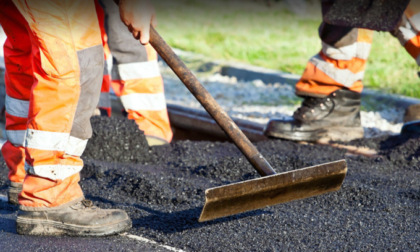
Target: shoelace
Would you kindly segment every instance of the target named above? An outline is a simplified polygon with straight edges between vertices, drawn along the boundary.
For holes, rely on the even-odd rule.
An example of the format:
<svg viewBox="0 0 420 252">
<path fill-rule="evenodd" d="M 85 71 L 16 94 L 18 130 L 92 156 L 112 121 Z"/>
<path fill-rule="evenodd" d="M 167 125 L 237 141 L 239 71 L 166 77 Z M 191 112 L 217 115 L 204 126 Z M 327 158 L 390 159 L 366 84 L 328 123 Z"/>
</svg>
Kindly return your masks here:
<svg viewBox="0 0 420 252">
<path fill-rule="evenodd" d="M 323 98 L 307 97 L 306 97 L 302 103 L 302 105 L 296 112 L 295 111 L 296 115 L 301 115 L 312 109 L 317 106 L 324 103 L 328 97 Z"/>
</svg>

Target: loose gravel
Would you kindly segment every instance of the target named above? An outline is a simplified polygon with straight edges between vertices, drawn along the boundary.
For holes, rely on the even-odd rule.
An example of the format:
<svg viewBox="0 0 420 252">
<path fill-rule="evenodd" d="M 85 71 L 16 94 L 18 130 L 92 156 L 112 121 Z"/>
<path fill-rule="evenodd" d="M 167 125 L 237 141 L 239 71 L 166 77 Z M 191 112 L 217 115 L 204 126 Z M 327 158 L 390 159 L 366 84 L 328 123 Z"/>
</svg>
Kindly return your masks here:
<svg viewBox="0 0 420 252">
<path fill-rule="evenodd" d="M 339 191 L 311 198 L 300 200 L 204 223 L 197 222 L 204 200 L 204 193 L 207 188 L 257 178 L 257 174 L 235 146 L 226 142 L 207 142 L 177 141 L 167 146 L 149 148 L 147 153 L 139 151 L 138 146 L 143 136 L 134 124 L 126 124 L 123 119 L 92 118 L 95 131 L 94 140 L 110 152 L 102 155 L 115 158 L 113 162 L 105 161 L 96 155 L 97 151 L 88 150 L 85 154 L 86 166 L 82 173 L 83 177 L 82 186 L 88 197 L 99 202 L 102 207 L 117 207 L 127 210 L 135 224 L 130 232 L 187 251 L 382 251 L 415 251 L 420 245 L 420 167 L 419 159 L 420 149 L 420 136 L 391 136 L 358 140 L 352 144 L 368 146 L 378 151 L 378 157 L 346 156 L 345 151 L 327 146 L 301 145 L 289 141 L 275 140 L 259 142 L 256 146 L 278 172 L 287 171 L 346 158 L 349 171 L 342 187 Z M 100 141 L 106 135 L 116 135 L 112 142 Z M 127 135 L 133 137 L 128 142 L 127 147 Z"/>
<path fill-rule="evenodd" d="M 287 171 L 346 158 L 348 165 L 348 174 L 341 189 L 337 192 L 269 207 L 204 223 L 197 222 L 204 202 L 204 193 L 207 188 L 257 178 L 258 175 L 234 145 L 227 142 L 188 141 L 175 141 L 169 145 L 148 148 L 143 135 L 134 123 L 125 119 L 94 117 L 92 121 L 94 134 L 83 156 L 85 162 L 81 184 L 87 198 L 94 200 L 100 207 L 125 209 L 134 222 L 130 233 L 187 251 L 388 251 L 416 251 L 420 245 L 420 165 L 419 161 L 420 147 L 420 136 L 392 136 L 358 140 L 352 144 L 368 146 L 378 151 L 378 157 L 346 156 L 345 151 L 328 146 L 302 145 L 289 141 L 273 140 L 258 142 L 256 146 L 278 172 Z M 0 191 L 6 190 L 7 169 L 1 160 Z M 5 204 L 0 204 L 0 211 L 7 212 L 16 210 Z"/>
<path fill-rule="evenodd" d="M 294 95 L 294 85 L 283 83 L 265 83 L 261 80 L 247 81 L 241 81 L 234 77 L 224 76 L 215 71 L 201 70 L 204 63 L 197 65 L 195 61 L 191 67 L 196 74 L 203 85 L 222 107 L 230 116 L 255 122 L 265 125 L 270 118 L 286 118 L 291 117 L 294 111 L 300 106 L 302 99 Z M 391 104 L 387 104 L 386 101 L 379 102 L 373 99 L 362 99 L 361 121 L 365 132 L 365 138 L 377 137 L 387 135 L 394 135 L 399 133 L 403 124 L 403 117 L 405 109 Z M 161 67 L 164 79 L 165 87 L 165 95 L 168 103 L 204 110 L 183 84 L 179 80 L 165 64 L 161 63 Z"/>
</svg>

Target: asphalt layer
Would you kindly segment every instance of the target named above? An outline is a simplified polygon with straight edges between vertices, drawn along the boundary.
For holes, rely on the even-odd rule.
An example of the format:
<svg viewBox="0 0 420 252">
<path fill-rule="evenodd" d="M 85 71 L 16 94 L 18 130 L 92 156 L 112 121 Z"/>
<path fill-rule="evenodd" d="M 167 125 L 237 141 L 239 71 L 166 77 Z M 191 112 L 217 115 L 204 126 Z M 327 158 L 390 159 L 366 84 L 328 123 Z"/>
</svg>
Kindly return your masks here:
<svg viewBox="0 0 420 252">
<path fill-rule="evenodd" d="M 258 149 L 278 172 L 287 171 L 346 158 L 348 166 L 348 172 L 342 187 L 339 191 L 307 199 L 295 201 L 199 224 L 198 219 L 203 205 L 205 189 L 260 177 L 234 144 L 226 142 L 191 141 L 175 141 L 169 145 L 148 148 L 142 133 L 133 122 L 124 119 L 93 117 L 92 122 L 94 134 L 83 156 L 85 162 L 81 184 L 87 198 L 95 201 L 98 206 L 106 208 L 120 208 L 126 210 L 134 222 L 129 233 L 147 238 L 163 244 L 188 251 L 347 251 L 381 251 L 385 250 L 402 251 L 416 251 L 420 246 L 420 135 L 396 136 L 354 141 L 353 144 L 370 147 L 378 151 L 378 157 L 347 156 L 345 151 L 328 146 L 302 145 L 290 141 L 272 140 L 255 143 Z M 13 217 L 15 209 L 6 203 L 0 203 L 0 214 L 11 218 L 0 218 L 4 225 L 0 223 L 4 239 L 13 235 Z M 124 250 L 125 243 L 135 246 L 119 236 L 103 239 L 104 244 L 113 244 L 110 250 Z M 6 190 L 7 169 L 1 160 L 0 192 Z M 25 244 L 41 244 L 40 240 L 48 238 L 33 238 L 23 237 Z M 102 238 L 83 238 L 90 246 Z M 63 238 L 53 238 L 58 241 Z"/>
</svg>

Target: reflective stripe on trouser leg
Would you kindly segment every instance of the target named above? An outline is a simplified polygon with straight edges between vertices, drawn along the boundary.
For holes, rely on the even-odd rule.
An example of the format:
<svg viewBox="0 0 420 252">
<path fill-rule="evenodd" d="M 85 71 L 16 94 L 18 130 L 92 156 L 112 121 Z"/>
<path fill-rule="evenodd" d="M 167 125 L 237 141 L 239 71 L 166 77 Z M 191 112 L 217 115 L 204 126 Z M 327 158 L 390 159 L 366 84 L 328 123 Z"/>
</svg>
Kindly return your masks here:
<svg viewBox="0 0 420 252">
<path fill-rule="evenodd" d="M 320 29 L 320 36 L 322 40 L 322 51 L 310 59 L 303 74 L 296 85 L 296 94 L 306 96 L 323 97 L 339 89 L 344 88 L 357 92 L 361 92 L 363 88 L 362 81 L 365 72 L 366 62 L 369 55 L 372 41 L 373 31 L 365 29 L 350 29 L 343 27 L 328 25 L 322 23 Z"/>
<path fill-rule="evenodd" d="M 390 33 L 399 39 L 400 45 L 403 45 L 406 50 L 416 61 L 417 65 L 420 65 L 420 3 L 417 1 L 411 1 L 406 10 L 404 16 L 403 16 L 399 26 L 395 30 Z"/>
<path fill-rule="evenodd" d="M 64 1 L 60 0 L 48 1 L 19 1 L 14 2 L 27 22 L 27 29 L 34 44 L 32 48 L 35 83 L 32 89 L 28 115 L 28 128 L 25 142 L 26 152 L 26 167 L 28 174 L 25 179 L 19 203 L 26 206 L 37 207 L 53 207 L 84 196 L 78 183 L 79 179 L 79 172 L 83 166 L 83 161 L 79 158 L 86 144 L 87 139 L 91 136 L 90 117 L 99 100 L 99 94 L 103 64 L 103 54 L 98 23 L 93 2 L 87 1 Z"/>
<path fill-rule="evenodd" d="M 25 26 L 25 20 L 11 1 L 3 1 L 0 10 L 0 21 L 7 36 L 8 37 L 4 45 L 5 63 L 6 68 L 5 79 L 6 95 L 5 100 L 6 114 L 5 112 L 6 122 L 6 131 L 7 141 L 2 148 L 2 153 L 9 171 L 8 177 L 11 182 L 23 182 L 26 174 L 24 169 L 25 151 L 24 146 L 29 105 L 30 92 L 33 82 L 33 76 L 31 60 L 31 42 Z"/>
<path fill-rule="evenodd" d="M 163 82 L 156 59 L 151 61 L 134 63 L 120 64 L 116 65 L 119 71 L 120 80 L 113 81 L 113 85 L 119 85 L 121 92 L 121 101 L 128 114 L 128 118 L 135 120 L 140 129 L 147 135 L 163 139 L 169 143 L 172 139 L 173 134 L 170 126 L 164 93 Z"/>
<path fill-rule="evenodd" d="M 29 101 L 12 98 L 6 94 L 5 104 L 6 108 L 6 131 L 7 141 L 2 148 L 2 153 L 9 170 L 8 177 L 10 181 L 22 183 L 26 175 L 24 164 L 25 162 L 25 150 L 24 146 L 26 135 L 27 118 L 29 106 Z M 20 87 L 27 92 L 27 87 Z M 6 86 L 7 88 L 10 84 L 9 82 Z M 20 88 L 16 86 L 13 88 Z"/>
<path fill-rule="evenodd" d="M 147 135 L 163 139 L 169 143 L 172 139 L 172 132 L 169 121 L 163 87 L 163 82 L 157 61 L 157 53 L 150 45 L 142 46 L 131 34 L 120 20 L 120 16 L 118 6 L 111 0 L 100 0 L 104 8 L 109 47 L 114 58 L 112 73 L 112 86 L 117 96 L 120 96 L 124 107 L 128 114 L 128 118 L 134 119 L 141 130 Z"/>
</svg>

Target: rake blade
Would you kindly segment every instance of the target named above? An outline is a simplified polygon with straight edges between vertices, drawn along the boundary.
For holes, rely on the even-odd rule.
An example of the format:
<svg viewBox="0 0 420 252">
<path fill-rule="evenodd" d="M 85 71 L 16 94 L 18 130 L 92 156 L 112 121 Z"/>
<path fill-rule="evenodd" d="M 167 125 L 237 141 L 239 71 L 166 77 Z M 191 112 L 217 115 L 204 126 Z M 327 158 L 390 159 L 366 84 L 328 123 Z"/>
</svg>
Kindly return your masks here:
<svg viewBox="0 0 420 252">
<path fill-rule="evenodd" d="M 294 200 L 306 198 L 338 190 L 341 186 L 345 177 L 347 170 L 347 165 L 345 159 L 337 161 L 291 171 L 268 176 L 251 180 L 213 188 L 207 189 L 205 193 L 206 197 L 206 201 L 200 217 L 199 222 L 207 221 L 269 206 Z"/>
</svg>

